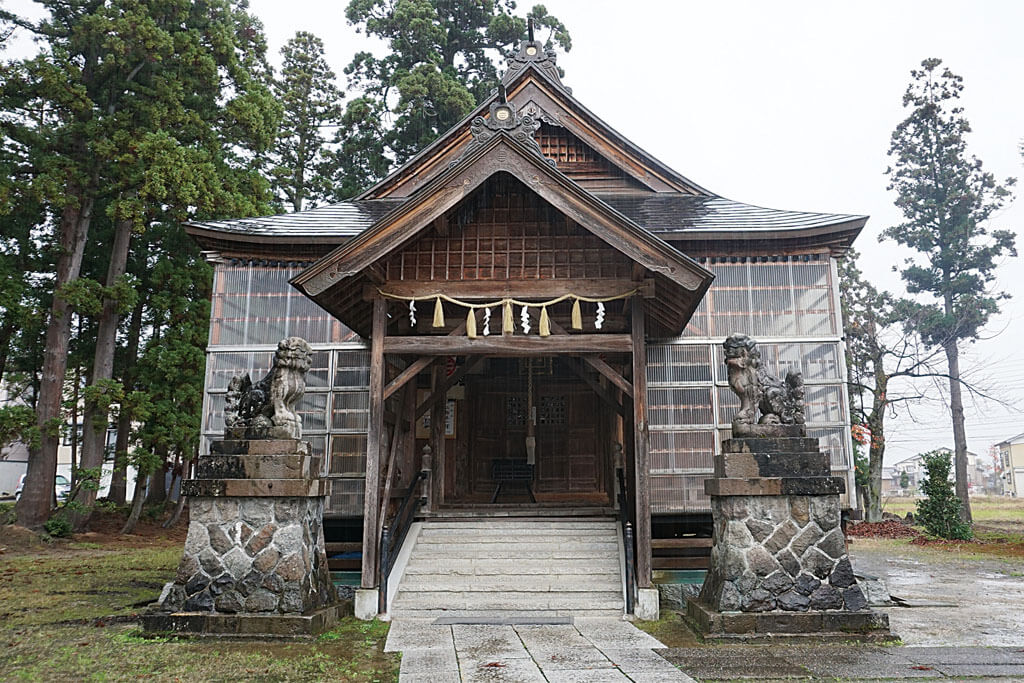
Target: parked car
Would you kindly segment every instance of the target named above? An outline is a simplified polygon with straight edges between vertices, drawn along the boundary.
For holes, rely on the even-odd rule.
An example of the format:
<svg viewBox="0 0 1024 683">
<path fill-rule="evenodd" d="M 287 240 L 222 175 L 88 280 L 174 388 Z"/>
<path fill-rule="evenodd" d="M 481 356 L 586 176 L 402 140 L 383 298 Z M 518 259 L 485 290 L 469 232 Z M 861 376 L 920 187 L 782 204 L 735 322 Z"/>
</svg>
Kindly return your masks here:
<svg viewBox="0 0 1024 683">
<path fill-rule="evenodd" d="M 71 485 L 70 481 L 61 474 L 57 474 L 55 478 L 55 496 L 58 501 L 62 501 L 66 500 L 70 493 Z M 25 479 L 27 475 L 23 474 L 20 478 L 14 495 L 16 501 L 20 500 L 24 486 Z"/>
</svg>

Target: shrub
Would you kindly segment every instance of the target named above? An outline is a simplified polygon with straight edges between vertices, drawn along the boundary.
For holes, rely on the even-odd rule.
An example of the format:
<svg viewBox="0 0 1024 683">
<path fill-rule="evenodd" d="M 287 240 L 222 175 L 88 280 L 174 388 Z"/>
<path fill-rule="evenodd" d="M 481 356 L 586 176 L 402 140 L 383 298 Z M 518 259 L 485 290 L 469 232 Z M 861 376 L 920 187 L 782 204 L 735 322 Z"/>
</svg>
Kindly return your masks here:
<svg viewBox="0 0 1024 683">
<path fill-rule="evenodd" d="M 918 522 L 923 525 L 927 533 L 941 538 L 967 540 L 973 537 L 971 526 L 961 519 L 962 501 L 955 495 L 953 482 L 948 479 L 951 468 L 951 454 L 945 451 L 932 451 L 922 455 L 926 476 L 920 486 L 924 498 L 916 503 Z"/>
<path fill-rule="evenodd" d="M 71 522 L 63 514 L 59 514 L 51 518 L 46 521 L 43 526 L 45 531 L 49 536 L 57 538 L 62 538 L 71 536 L 73 529 Z"/>
</svg>

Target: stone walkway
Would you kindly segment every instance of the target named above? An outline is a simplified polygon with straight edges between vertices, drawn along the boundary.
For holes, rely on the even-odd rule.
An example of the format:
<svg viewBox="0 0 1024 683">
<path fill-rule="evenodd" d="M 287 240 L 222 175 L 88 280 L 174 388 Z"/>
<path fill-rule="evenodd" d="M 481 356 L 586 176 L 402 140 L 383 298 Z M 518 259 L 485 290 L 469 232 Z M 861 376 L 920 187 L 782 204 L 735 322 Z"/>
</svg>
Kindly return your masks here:
<svg viewBox="0 0 1024 683">
<path fill-rule="evenodd" d="M 623 621 L 611 618 L 577 618 L 572 625 L 434 625 L 432 620 L 399 619 L 392 623 L 385 648 L 386 652 L 403 652 L 399 683 L 437 683 L 500 682 L 600 683 L 616 681 L 640 683 L 662 683 L 694 681 L 651 649 L 665 647 L 658 640 Z"/>
</svg>

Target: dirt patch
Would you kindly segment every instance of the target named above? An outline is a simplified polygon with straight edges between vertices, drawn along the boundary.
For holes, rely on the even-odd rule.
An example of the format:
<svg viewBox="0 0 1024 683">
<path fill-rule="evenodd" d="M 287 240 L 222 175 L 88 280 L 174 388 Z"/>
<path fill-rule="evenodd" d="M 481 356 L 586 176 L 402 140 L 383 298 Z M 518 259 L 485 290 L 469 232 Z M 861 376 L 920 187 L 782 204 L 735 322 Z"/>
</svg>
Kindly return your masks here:
<svg viewBox="0 0 1024 683">
<path fill-rule="evenodd" d="M 863 522 L 850 525 L 847 529 L 847 536 L 881 538 L 915 538 L 920 536 L 920 532 L 912 527 L 902 522 L 893 520 L 878 522 Z"/>
</svg>

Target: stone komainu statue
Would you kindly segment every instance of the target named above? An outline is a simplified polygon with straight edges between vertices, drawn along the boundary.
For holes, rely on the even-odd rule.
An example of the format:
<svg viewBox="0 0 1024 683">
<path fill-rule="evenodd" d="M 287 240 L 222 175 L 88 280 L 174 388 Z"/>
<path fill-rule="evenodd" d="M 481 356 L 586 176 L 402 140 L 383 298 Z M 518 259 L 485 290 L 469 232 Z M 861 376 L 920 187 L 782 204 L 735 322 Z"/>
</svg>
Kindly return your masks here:
<svg viewBox="0 0 1024 683">
<path fill-rule="evenodd" d="M 258 382 L 253 383 L 248 373 L 236 376 L 229 383 L 225 407 L 225 437 L 231 439 L 299 439 L 302 435 L 301 417 L 295 412 L 295 406 L 305 392 L 305 375 L 311 365 L 311 346 L 300 337 L 289 337 L 279 342 L 271 369 L 267 375 Z"/>
<path fill-rule="evenodd" d="M 740 407 L 732 421 L 733 437 L 758 436 L 782 436 L 792 432 L 804 433 L 804 392 L 802 375 L 798 372 L 788 371 L 784 380 L 771 376 L 762 368 L 760 354 L 756 347 L 756 342 L 747 335 L 733 334 L 723 343 L 730 387 L 740 400 Z M 756 420 L 758 408 L 761 414 L 760 420 Z"/>
</svg>

